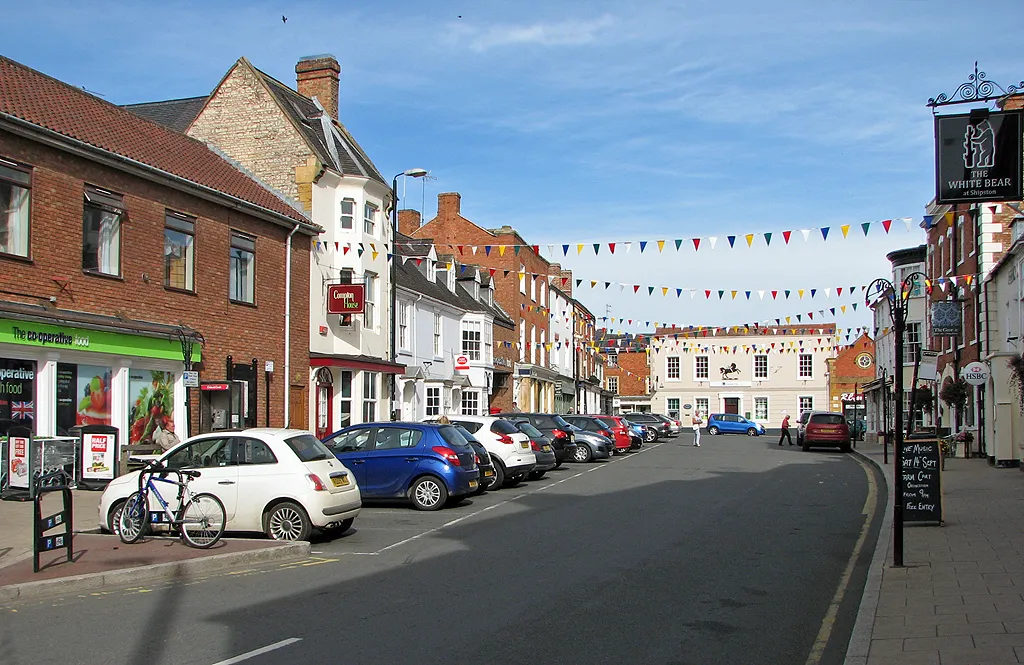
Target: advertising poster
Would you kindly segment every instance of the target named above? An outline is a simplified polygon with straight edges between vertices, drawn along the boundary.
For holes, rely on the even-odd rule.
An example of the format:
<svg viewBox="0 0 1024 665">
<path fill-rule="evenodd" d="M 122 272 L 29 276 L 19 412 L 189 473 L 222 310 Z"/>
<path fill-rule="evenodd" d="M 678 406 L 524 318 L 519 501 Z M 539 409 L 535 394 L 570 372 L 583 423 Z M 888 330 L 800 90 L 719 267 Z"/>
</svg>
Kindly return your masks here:
<svg viewBox="0 0 1024 665">
<path fill-rule="evenodd" d="M 77 425 L 111 425 L 110 385 L 112 369 L 107 367 L 58 363 L 57 370 L 57 422 L 59 434 L 65 435 L 69 429 Z"/>
<path fill-rule="evenodd" d="M 35 432 L 35 363 L 31 361 L 0 359 L 0 436 L 5 436 L 11 427 L 24 426 Z"/>
<path fill-rule="evenodd" d="M 109 480 L 114 478 L 115 454 L 115 436 L 111 434 L 83 434 L 83 448 L 84 453 L 82 469 L 83 480 Z"/>
<path fill-rule="evenodd" d="M 9 488 L 30 489 L 30 466 L 28 456 L 30 439 L 26 437 L 17 437 L 13 436 L 8 439 L 9 478 Z"/>
<path fill-rule="evenodd" d="M 175 377 L 174 372 L 134 369 L 130 370 L 129 388 L 130 392 L 130 417 L 129 444 L 144 444 L 162 443 L 156 439 L 165 437 L 165 432 L 173 435 L 174 429 L 173 416 L 174 408 L 173 393 Z"/>
</svg>

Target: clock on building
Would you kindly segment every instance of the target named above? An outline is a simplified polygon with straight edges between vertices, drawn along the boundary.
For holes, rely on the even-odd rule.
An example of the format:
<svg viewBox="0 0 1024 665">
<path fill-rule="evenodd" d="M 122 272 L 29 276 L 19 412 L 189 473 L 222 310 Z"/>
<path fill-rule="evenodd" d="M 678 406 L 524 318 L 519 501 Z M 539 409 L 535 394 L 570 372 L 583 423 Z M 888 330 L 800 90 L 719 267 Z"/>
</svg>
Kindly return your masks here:
<svg viewBox="0 0 1024 665">
<path fill-rule="evenodd" d="M 855 361 L 858 366 L 863 369 L 867 369 L 873 365 L 873 359 L 870 353 L 861 353 L 856 357 Z"/>
</svg>

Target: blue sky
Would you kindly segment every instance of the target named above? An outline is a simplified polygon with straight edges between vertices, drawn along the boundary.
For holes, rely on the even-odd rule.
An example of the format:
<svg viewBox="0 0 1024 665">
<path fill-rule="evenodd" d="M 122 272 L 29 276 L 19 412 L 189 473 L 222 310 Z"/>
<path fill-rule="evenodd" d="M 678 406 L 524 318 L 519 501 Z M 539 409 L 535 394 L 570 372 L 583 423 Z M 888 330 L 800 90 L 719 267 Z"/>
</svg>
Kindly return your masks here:
<svg viewBox="0 0 1024 665">
<path fill-rule="evenodd" d="M 332 52 L 342 64 L 340 117 L 386 177 L 415 166 L 430 169 L 432 180 L 409 182 L 406 203 L 433 216 L 438 192 L 460 191 L 463 214 L 486 228 L 510 224 L 533 244 L 635 242 L 631 252 L 554 256 L 586 282 L 575 294 L 598 316 L 712 326 L 742 324 L 853 303 L 863 298 L 822 298 L 822 289 L 863 284 L 887 272 L 885 252 L 924 241 L 916 225 L 934 192 L 932 115 L 924 103 L 941 92 L 952 93 L 973 71 L 975 59 L 991 79 L 1006 86 L 1024 78 L 1019 29 L 1024 13 L 1021 0 L 867 0 L 860 2 L 576 2 L 519 0 L 503 2 L 263 2 L 257 3 L 113 2 L 16 4 L 5 9 L 4 55 L 121 104 L 207 94 L 240 55 L 284 82 L 294 84 L 294 65 L 300 56 Z M 618 284 L 742 291 L 738 300 L 638 295 Z M 692 250 L 639 253 L 638 241 L 719 236 L 715 249 Z M 744 300 L 742 290 L 819 289 L 815 300 Z M 895 221 L 888 236 L 876 224 L 865 239 L 860 223 L 914 217 L 913 231 Z M 770 248 L 760 236 L 751 249 L 742 240 L 730 251 L 725 236 L 775 232 Z M 806 243 L 798 231 L 786 246 L 781 231 L 834 226 L 826 243 L 816 231 Z M 862 311 L 838 319 L 841 326 L 867 325 Z M 848 240 L 841 241 L 840 224 L 853 224 Z"/>
</svg>

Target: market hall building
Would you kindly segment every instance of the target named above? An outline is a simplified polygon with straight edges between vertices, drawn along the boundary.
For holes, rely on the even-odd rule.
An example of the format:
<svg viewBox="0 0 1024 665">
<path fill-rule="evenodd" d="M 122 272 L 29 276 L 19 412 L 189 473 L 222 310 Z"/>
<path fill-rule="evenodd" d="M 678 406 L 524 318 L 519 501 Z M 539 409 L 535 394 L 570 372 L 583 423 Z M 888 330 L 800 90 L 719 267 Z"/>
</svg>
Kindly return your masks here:
<svg viewBox="0 0 1024 665">
<path fill-rule="evenodd" d="M 191 433 L 244 426 L 287 424 L 287 394 L 305 389 L 308 362 L 310 238 L 321 231 L 301 211 L 199 141 L 163 127 L 6 58 L 0 57 L 0 437 L 15 425 L 27 426 L 37 435 L 59 435 L 78 425 L 101 424 L 116 427 L 122 443 L 152 442 L 170 432 L 183 439 Z M 192 358 L 201 388 L 185 389 L 182 337 L 194 342 Z M 285 345 L 284 321 L 290 321 L 290 344 Z M 185 397 L 190 396 L 191 423 L 186 419 Z"/>
</svg>

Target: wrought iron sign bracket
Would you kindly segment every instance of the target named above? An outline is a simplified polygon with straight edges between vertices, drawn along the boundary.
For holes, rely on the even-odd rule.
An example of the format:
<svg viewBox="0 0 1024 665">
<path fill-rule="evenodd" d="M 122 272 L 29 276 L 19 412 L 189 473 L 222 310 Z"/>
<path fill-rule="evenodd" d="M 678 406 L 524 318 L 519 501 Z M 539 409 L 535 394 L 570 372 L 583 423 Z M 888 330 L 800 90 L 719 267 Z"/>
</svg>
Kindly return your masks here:
<svg viewBox="0 0 1024 665">
<path fill-rule="evenodd" d="M 926 106 L 932 108 L 933 115 L 938 107 L 969 103 L 988 102 L 1004 98 L 1024 90 L 1024 81 L 1004 87 L 997 83 L 987 79 L 986 73 L 978 69 L 978 63 L 975 62 L 974 73 L 968 76 L 968 80 L 960 85 L 950 96 L 942 92 L 936 97 L 928 99 Z"/>
</svg>

